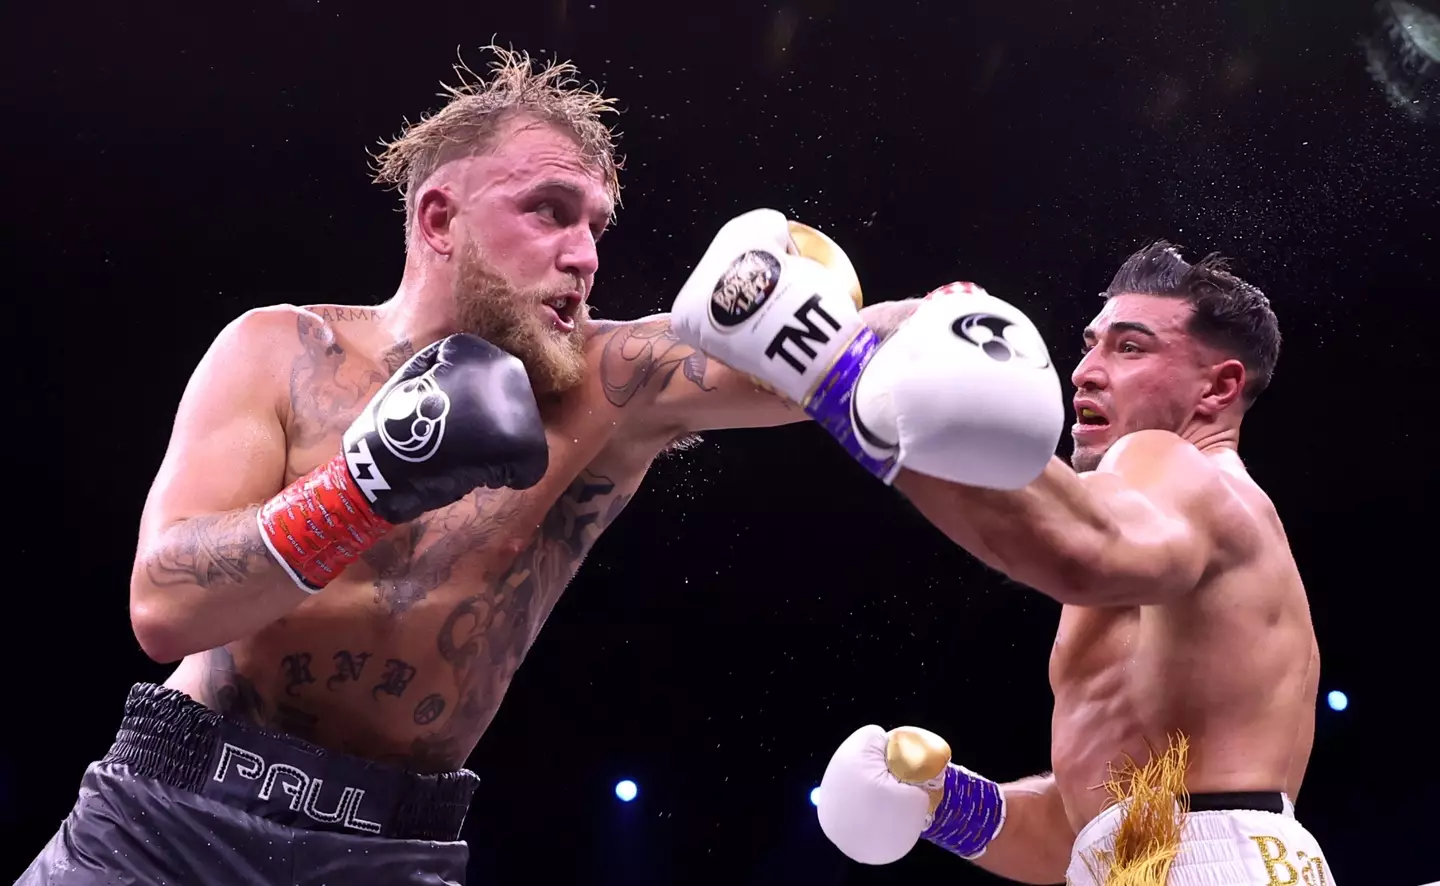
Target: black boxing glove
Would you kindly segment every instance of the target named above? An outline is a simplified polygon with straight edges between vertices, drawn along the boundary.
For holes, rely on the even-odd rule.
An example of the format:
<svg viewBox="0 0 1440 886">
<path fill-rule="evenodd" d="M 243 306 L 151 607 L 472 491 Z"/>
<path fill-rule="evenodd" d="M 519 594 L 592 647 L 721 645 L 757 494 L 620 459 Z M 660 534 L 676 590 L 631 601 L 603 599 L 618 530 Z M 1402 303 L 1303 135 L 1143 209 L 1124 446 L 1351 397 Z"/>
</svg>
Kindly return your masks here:
<svg viewBox="0 0 1440 886">
<path fill-rule="evenodd" d="M 548 467 L 548 447 L 536 400 L 522 361 L 474 335 L 455 334 L 426 348 L 409 359 L 379 391 L 343 435 L 341 453 L 299 479 L 260 507 L 256 520 L 268 549 L 307 593 L 320 590 L 394 526 L 456 502 L 478 487 L 525 489 L 540 481 Z"/>
</svg>

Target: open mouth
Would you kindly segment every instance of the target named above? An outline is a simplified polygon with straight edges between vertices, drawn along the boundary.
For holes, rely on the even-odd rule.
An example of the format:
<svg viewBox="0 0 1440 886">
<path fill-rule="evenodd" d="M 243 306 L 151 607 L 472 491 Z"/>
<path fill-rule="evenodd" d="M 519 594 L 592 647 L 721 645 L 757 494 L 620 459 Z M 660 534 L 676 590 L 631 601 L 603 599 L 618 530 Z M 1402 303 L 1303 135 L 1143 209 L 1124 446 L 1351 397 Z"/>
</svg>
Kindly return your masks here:
<svg viewBox="0 0 1440 886">
<path fill-rule="evenodd" d="M 1099 431 L 1111 424 L 1107 416 L 1091 406 L 1077 406 L 1077 421 L 1073 429 L 1077 433 L 1086 433 Z"/>
<path fill-rule="evenodd" d="M 552 324 L 559 330 L 567 332 L 574 329 L 581 301 L 579 294 L 568 294 L 548 299 L 542 303 L 551 315 Z"/>
</svg>

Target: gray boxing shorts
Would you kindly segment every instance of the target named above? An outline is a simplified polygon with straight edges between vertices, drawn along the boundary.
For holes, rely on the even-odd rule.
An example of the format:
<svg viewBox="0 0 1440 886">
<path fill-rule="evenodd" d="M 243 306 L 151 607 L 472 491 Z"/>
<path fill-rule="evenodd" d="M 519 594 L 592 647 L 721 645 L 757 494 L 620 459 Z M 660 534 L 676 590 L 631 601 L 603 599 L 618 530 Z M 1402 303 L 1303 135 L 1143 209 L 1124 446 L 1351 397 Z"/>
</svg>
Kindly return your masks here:
<svg viewBox="0 0 1440 886">
<path fill-rule="evenodd" d="M 464 884 L 469 851 L 459 834 L 479 778 L 467 770 L 430 776 L 325 750 L 294 738 L 230 721 L 181 693 L 151 684 L 136 684 L 129 693 L 117 739 L 104 758 L 86 768 L 76 804 L 53 837 L 18 880 L 16 886 L 89 886 L 101 884 L 201 884 L 205 886 L 359 884 Z"/>
</svg>

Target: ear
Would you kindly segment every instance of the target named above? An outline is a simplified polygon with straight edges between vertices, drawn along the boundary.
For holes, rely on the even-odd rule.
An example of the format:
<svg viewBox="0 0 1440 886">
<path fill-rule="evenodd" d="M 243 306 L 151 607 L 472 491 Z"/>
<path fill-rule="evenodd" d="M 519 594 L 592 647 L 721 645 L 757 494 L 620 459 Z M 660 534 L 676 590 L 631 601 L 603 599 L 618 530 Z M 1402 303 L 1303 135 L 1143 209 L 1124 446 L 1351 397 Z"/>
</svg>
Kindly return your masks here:
<svg viewBox="0 0 1440 886">
<path fill-rule="evenodd" d="M 1207 385 L 1202 394 L 1198 409 L 1201 414 L 1212 416 L 1219 414 L 1241 398 L 1247 379 L 1246 369 L 1241 361 L 1234 359 L 1227 359 L 1211 367 Z"/>
<path fill-rule="evenodd" d="M 419 196 L 416 202 L 414 230 L 419 239 L 440 255 L 448 257 L 455 251 L 456 241 L 454 223 L 458 214 L 458 204 L 446 186 L 426 188 Z"/>
</svg>

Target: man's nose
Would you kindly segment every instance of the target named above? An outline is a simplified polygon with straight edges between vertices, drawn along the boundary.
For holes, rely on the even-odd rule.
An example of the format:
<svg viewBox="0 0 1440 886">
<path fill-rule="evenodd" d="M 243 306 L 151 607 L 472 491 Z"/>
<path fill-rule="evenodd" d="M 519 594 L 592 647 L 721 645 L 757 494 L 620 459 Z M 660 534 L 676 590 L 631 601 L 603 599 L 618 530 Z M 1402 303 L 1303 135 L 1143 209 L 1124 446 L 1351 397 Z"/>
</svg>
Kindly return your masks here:
<svg viewBox="0 0 1440 886">
<path fill-rule="evenodd" d="M 587 281 L 594 276 L 598 269 L 598 251 L 595 239 L 589 230 L 582 228 L 568 240 L 559 260 L 559 269 L 566 273 L 576 275 Z"/>
<path fill-rule="evenodd" d="M 1098 348 L 1089 350 L 1078 364 L 1072 373 L 1071 378 L 1072 382 L 1077 389 L 1103 389 L 1108 381 L 1101 359 L 1097 353 Z"/>
</svg>

